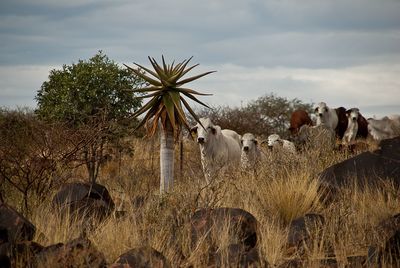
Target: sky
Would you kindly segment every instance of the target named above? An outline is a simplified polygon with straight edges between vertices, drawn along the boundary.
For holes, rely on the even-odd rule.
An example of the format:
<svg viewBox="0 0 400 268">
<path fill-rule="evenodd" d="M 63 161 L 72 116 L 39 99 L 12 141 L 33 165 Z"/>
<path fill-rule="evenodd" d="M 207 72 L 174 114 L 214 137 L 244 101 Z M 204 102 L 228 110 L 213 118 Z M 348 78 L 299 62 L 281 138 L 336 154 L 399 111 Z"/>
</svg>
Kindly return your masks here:
<svg viewBox="0 0 400 268">
<path fill-rule="evenodd" d="M 379 117 L 400 112 L 400 0 L 227 0 L 141 0 L 33 0 L 0 0 L 0 108 L 36 107 L 35 96 L 52 69 L 61 69 L 63 64 L 71 65 L 80 59 L 87 60 L 101 50 L 111 59 L 118 63 L 133 66 L 133 62 L 149 67 L 148 55 L 160 61 L 162 55 L 169 61 L 181 61 L 193 56 L 191 63 L 200 65 L 192 71 L 193 75 L 212 70 L 217 72 L 189 84 L 192 88 L 214 95 L 199 98 L 211 106 L 229 105 L 233 107 L 243 105 L 264 95 L 271 94 L 291 100 L 295 98 L 307 103 L 317 103 L 323 101 L 333 108 L 343 106 L 347 108 L 358 107 L 363 115 L 369 117 Z"/>
</svg>

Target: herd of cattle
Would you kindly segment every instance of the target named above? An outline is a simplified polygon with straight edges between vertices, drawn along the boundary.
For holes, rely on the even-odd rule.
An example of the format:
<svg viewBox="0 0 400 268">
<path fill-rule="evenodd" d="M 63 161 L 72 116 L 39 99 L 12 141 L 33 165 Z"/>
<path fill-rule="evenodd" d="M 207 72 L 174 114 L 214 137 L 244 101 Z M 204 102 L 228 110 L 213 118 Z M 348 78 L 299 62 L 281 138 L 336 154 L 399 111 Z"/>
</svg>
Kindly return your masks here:
<svg viewBox="0 0 400 268">
<path fill-rule="evenodd" d="M 324 148 L 330 150 L 335 148 L 338 143 L 342 146 L 350 148 L 355 145 L 358 139 L 366 139 L 369 135 L 372 139 L 379 140 L 392 138 L 400 135 L 400 115 L 385 116 L 381 119 L 375 119 L 373 118 L 365 119 L 360 112 L 358 108 L 354 108 L 346 110 L 344 107 L 334 108 L 328 107 L 325 102 L 320 102 L 315 109 L 315 114 L 316 120 L 313 121 L 310 116 L 306 111 L 300 109 L 293 112 L 291 116 L 289 129 L 290 133 L 290 140 L 283 139 L 277 134 L 273 134 L 269 135 L 267 140 L 259 143 L 256 138 L 252 133 L 247 133 L 240 135 L 233 130 L 223 129 L 218 125 L 214 125 L 209 118 L 200 118 L 200 122 L 190 129 L 193 134 L 197 134 L 197 142 L 200 148 L 202 166 L 207 183 L 209 183 L 217 170 L 227 165 L 241 166 L 242 170 L 250 170 L 260 161 L 262 154 L 260 148 L 260 144 L 267 143 L 269 148 L 275 150 L 280 150 L 291 154 L 295 154 L 302 148 Z"/>
</svg>

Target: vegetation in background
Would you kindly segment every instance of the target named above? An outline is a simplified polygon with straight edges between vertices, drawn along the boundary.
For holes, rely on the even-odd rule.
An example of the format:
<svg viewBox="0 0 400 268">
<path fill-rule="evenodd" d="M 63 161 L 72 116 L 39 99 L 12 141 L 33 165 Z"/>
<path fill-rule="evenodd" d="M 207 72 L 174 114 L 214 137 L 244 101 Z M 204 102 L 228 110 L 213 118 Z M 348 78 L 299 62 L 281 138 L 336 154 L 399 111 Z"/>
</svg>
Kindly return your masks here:
<svg viewBox="0 0 400 268">
<path fill-rule="evenodd" d="M 213 122 L 223 128 L 232 129 L 241 134 L 248 132 L 252 133 L 258 136 L 263 136 L 265 137 L 271 134 L 276 133 L 283 137 L 287 136 L 291 113 L 297 109 L 305 109 L 310 115 L 313 111 L 312 108 L 312 104 L 304 103 L 300 100 L 295 98 L 290 100 L 273 94 L 269 94 L 258 98 L 258 99 L 251 101 L 246 105 L 241 107 L 218 106 L 211 109 L 204 109 L 198 112 L 199 116 L 204 117 L 210 117 Z"/>
<path fill-rule="evenodd" d="M 106 160 L 105 147 L 109 142 L 120 143 L 123 137 L 130 135 L 136 121 L 132 119 L 132 114 L 141 106 L 141 100 L 130 90 L 144 86 L 143 80 L 128 70 L 121 68 L 100 51 L 88 60 L 81 60 L 71 65 L 63 65 L 61 70 L 50 70 L 49 80 L 44 82 L 36 96 L 38 107 L 35 112 L 39 118 L 49 122 L 63 122 L 76 129 L 83 129 L 91 141 L 83 150 L 82 156 L 87 166 L 89 180 L 95 183 L 102 163 Z M 122 150 L 123 145 L 119 144 Z"/>
<path fill-rule="evenodd" d="M 1 110 L 0 116 L 0 192 L 5 202 L 18 203 L 17 207 L 21 207 L 26 213 L 30 213 L 32 206 L 35 206 L 36 202 L 47 196 L 57 187 L 68 179 L 67 173 L 75 166 L 79 164 L 76 160 L 76 153 L 86 145 L 85 140 L 77 131 L 65 128 L 62 124 L 56 123 L 48 124 L 38 120 L 32 111 L 26 110 L 15 111 Z"/>
</svg>

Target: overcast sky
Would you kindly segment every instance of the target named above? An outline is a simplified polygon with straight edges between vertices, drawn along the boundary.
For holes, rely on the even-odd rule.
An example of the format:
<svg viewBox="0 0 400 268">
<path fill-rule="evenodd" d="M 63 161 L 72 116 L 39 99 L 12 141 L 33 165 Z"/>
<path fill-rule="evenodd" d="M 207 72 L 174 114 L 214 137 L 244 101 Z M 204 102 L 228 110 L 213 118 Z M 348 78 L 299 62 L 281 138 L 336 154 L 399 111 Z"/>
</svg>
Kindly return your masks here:
<svg viewBox="0 0 400 268">
<path fill-rule="evenodd" d="M 400 0 L 394 0 L 238 0 L 167 0 L 14 0 L 0 0 L 0 105 L 12 108 L 27 106 L 36 107 L 34 97 L 43 82 L 47 80 L 50 69 L 60 69 L 63 64 L 70 64 L 82 59 L 87 60 L 101 50 L 111 59 L 122 65 L 135 62 L 149 67 L 148 56 L 180 61 L 194 55 L 193 63 L 201 63 L 191 74 L 212 70 L 218 71 L 193 83 L 191 87 L 214 95 L 200 98 L 208 104 L 237 106 L 264 95 L 272 93 L 290 99 L 297 98 L 307 103 L 324 101 L 331 107 L 358 107 L 365 116 L 380 116 L 400 112 Z"/>
</svg>

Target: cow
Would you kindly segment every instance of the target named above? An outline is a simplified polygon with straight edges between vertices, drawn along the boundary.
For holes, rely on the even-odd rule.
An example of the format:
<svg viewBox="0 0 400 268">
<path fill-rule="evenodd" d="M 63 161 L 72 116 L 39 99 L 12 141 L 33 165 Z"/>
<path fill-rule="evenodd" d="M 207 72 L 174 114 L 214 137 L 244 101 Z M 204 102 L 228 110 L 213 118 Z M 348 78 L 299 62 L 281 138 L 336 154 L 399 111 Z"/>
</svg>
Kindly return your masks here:
<svg viewBox="0 0 400 268">
<path fill-rule="evenodd" d="M 336 110 L 329 107 L 327 105 L 325 102 L 320 102 L 316 108 L 315 107 L 315 112 L 317 116 L 317 121 L 316 126 L 324 125 L 329 128 L 335 131 L 339 121 L 338 116 Z"/>
<path fill-rule="evenodd" d="M 216 171 L 228 165 L 235 165 L 238 167 L 240 163 L 241 151 L 239 138 L 240 136 L 232 130 L 221 130 L 220 126 L 213 124 L 209 118 L 200 118 L 199 121 L 195 126 L 191 128 L 191 132 L 197 134 L 197 142 L 199 145 L 203 170 L 207 184 L 210 184 L 212 178 L 216 175 Z"/>
<path fill-rule="evenodd" d="M 258 142 L 254 135 L 251 133 L 245 133 L 241 138 L 241 166 L 242 170 L 247 171 L 254 170 L 256 164 L 260 161 L 261 157 L 261 152 L 258 146 Z"/>
<path fill-rule="evenodd" d="M 241 135 L 239 135 L 236 131 L 228 129 L 224 129 L 220 131 L 222 131 L 222 132 L 225 136 L 229 136 L 233 138 L 239 145 L 240 147 L 241 145 L 241 137 L 242 139 Z"/>
<path fill-rule="evenodd" d="M 284 151 L 292 153 L 296 153 L 296 148 L 293 142 L 283 139 L 282 140 L 278 134 L 272 134 L 270 135 L 269 135 L 267 140 L 268 144 L 268 147 L 271 149 L 278 148 L 282 148 Z"/>
<path fill-rule="evenodd" d="M 366 118 L 365 118 L 360 112 L 357 120 L 358 124 L 358 130 L 356 138 L 362 138 L 366 139 L 367 138 L 369 134 L 368 127 L 368 122 Z"/>
<path fill-rule="evenodd" d="M 343 107 L 339 107 L 334 109 L 338 118 L 338 122 L 336 128 L 334 129 L 337 137 L 340 140 L 342 140 L 346 131 L 348 127 L 348 121 L 347 112 L 346 108 Z"/>
<path fill-rule="evenodd" d="M 337 137 L 342 140 L 345 132 L 347 128 L 348 121 L 346 113 L 346 109 L 343 107 L 339 107 L 334 109 L 327 106 L 325 102 L 320 102 L 316 108 L 315 107 L 315 111 L 317 118 L 316 126 L 324 125 L 331 129 L 335 132 Z"/>
<path fill-rule="evenodd" d="M 354 143 L 358 132 L 359 127 L 358 125 L 359 109 L 357 108 L 352 108 L 348 110 L 347 109 L 346 113 L 348 120 L 348 125 L 343 137 L 342 142 L 343 145 L 350 145 Z"/>
<path fill-rule="evenodd" d="M 379 141 L 385 139 L 393 138 L 400 135 L 400 115 L 391 115 L 390 117 L 386 116 L 381 119 L 377 119 L 371 118 L 368 119 L 368 130 L 371 135 L 374 139 Z"/>
<path fill-rule="evenodd" d="M 312 121 L 309 115 L 305 110 L 301 109 L 297 109 L 291 114 L 290 125 L 289 130 L 292 136 L 298 135 L 297 134 L 301 126 L 306 125 L 313 125 Z"/>
</svg>

